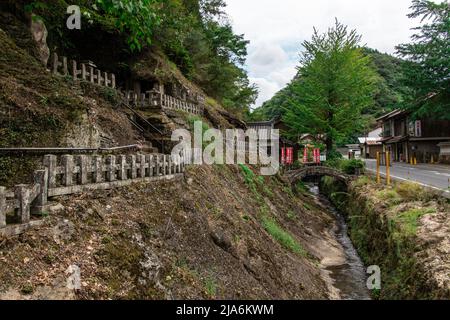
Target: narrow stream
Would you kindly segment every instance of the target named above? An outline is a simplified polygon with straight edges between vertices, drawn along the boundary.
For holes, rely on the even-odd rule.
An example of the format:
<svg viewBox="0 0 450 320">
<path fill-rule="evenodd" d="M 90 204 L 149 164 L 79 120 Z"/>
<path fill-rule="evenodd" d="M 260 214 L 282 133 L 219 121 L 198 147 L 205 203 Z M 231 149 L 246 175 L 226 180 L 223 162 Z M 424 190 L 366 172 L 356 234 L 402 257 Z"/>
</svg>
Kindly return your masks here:
<svg viewBox="0 0 450 320">
<path fill-rule="evenodd" d="M 340 290 L 341 298 L 347 300 L 367 300 L 371 299 L 370 293 L 366 285 L 367 276 L 366 275 L 366 268 L 353 245 L 348 233 L 348 227 L 344 218 L 327 198 L 320 193 L 318 185 L 312 183 L 307 185 L 311 192 L 316 198 L 321 203 L 331 212 L 336 216 L 337 226 L 334 231 L 336 238 L 343 248 L 345 255 L 345 263 L 341 265 L 328 267 L 326 268 L 334 282 L 333 286 Z"/>
</svg>

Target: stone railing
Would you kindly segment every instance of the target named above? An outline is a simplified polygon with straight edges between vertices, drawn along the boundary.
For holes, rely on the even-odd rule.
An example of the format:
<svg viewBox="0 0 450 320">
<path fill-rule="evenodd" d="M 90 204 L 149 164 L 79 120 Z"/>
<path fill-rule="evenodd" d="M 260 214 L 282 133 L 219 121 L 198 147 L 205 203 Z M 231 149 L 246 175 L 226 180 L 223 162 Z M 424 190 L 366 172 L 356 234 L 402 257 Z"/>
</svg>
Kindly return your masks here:
<svg viewBox="0 0 450 320">
<path fill-rule="evenodd" d="M 60 57 L 54 52 L 50 61 L 51 65 L 51 70 L 53 74 L 59 74 L 65 76 L 71 76 L 75 80 L 84 80 L 102 86 L 114 88 L 116 87 L 116 82 L 115 75 L 111 73 L 103 72 L 95 67 L 89 64 L 85 63 L 81 63 L 80 66 L 81 69 L 78 69 L 78 63 L 74 60 L 67 61 L 69 60 L 64 56 Z"/>
<path fill-rule="evenodd" d="M 49 197 L 73 194 L 96 190 L 104 190 L 127 185 L 137 182 L 146 182 L 167 179 L 172 179 L 184 172 L 185 162 L 182 156 L 177 157 L 159 154 L 138 154 L 134 155 L 118 155 L 97 156 L 81 155 L 77 156 L 65 155 L 59 157 L 55 155 L 44 155 L 44 169 L 34 172 L 34 185 L 18 185 L 8 191 L 5 187 L 0 187 L 0 235 L 7 236 L 15 235 L 41 223 L 41 220 L 31 221 L 31 215 L 42 215 L 45 210 Z M 9 220 L 8 213 L 14 213 Z"/>
<path fill-rule="evenodd" d="M 45 187 L 45 182 L 47 178 L 47 172 L 44 170 L 39 170 L 34 172 L 34 179 L 35 183 L 31 185 L 16 185 L 12 190 L 8 190 L 4 187 L 0 187 L 0 235 L 5 236 L 19 234 L 33 226 L 39 225 L 42 222 L 38 220 L 31 221 L 31 214 L 42 214 L 42 209 L 47 200 L 47 191 Z M 14 213 L 11 217 L 14 223 L 10 224 L 7 218 L 7 213 Z"/>
<path fill-rule="evenodd" d="M 168 110 L 181 110 L 189 113 L 202 115 L 204 110 L 202 106 L 175 98 L 169 95 L 164 94 L 154 91 L 148 91 L 145 93 L 138 94 L 132 91 L 129 91 L 125 93 L 127 104 L 135 106 L 144 108 L 148 107 L 153 108 L 160 108 Z"/>
</svg>

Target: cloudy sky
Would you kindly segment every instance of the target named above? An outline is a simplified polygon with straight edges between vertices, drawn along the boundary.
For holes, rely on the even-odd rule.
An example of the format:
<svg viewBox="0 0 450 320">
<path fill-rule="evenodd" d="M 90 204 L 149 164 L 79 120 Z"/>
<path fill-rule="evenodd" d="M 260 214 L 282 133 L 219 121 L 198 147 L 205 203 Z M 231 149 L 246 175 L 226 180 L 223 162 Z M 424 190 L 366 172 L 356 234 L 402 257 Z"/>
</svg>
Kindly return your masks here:
<svg viewBox="0 0 450 320">
<path fill-rule="evenodd" d="M 396 44 L 410 41 L 411 29 L 418 23 L 406 17 L 412 0 L 227 0 L 227 12 L 233 24 L 236 33 L 245 34 L 246 39 L 251 41 L 249 47 L 249 54 L 246 66 L 252 82 L 258 85 L 260 93 L 256 106 L 269 99 L 289 82 L 295 74 L 302 41 L 310 39 L 314 26 L 321 31 L 326 31 L 328 27 L 333 25 L 335 17 L 348 26 L 357 30 L 363 37 L 363 43 L 382 52 L 394 53 Z"/>
</svg>

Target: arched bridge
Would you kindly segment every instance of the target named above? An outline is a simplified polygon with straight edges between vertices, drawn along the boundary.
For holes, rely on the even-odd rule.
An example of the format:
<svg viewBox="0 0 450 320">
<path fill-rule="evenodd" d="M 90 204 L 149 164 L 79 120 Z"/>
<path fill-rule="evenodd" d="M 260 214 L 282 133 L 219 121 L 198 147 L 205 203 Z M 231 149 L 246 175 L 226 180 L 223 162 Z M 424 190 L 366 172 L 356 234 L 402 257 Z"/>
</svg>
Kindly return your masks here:
<svg viewBox="0 0 450 320">
<path fill-rule="evenodd" d="M 309 166 L 296 170 L 288 171 L 285 176 L 289 181 L 292 186 L 297 182 L 302 180 L 308 177 L 318 177 L 329 176 L 334 178 L 347 184 L 353 177 L 349 175 L 343 173 L 339 170 L 324 166 Z"/>
</svg>

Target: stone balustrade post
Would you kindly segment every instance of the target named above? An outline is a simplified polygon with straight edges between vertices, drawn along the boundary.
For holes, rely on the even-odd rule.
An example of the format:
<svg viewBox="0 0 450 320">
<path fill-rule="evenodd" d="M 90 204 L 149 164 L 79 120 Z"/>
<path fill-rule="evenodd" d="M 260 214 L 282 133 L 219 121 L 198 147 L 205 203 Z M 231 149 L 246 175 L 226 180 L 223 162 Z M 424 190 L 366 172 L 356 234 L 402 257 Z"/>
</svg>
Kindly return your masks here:
<svg viewBox="0 0 450 320">
<path fill-rule="evenodd" d="M 93 177 L 95 183 L 99 183 L 103 182 L 103 157 L 101 156 L 94 156 L 93 160 L 94 164 L 94 168 Z"/>
<path fill-rule="evenodd" d="M 108 164 L 107 173 L 107 181 L 110 182 L 116 181 L 116 157 L 113 155 L 109 155 L 107 158 L 107 166 Z"/>
<path fill-rule="evenodd" d="M 20 185 L 16 185 L 14 189 L 15 197 L 17 199 L 19 206 L 16 210 L 16 216 L 18 219 L 20 223 L 28 223 L 30 220 L 30 190 L 27 185 L 21 184 Z"/>
<path fill-rule="evenodd" d="M 140 178 L 145 178 L 146 176 L 145 165 L 146 167 L 146 156 L 142 154 L 140 156 L 139 154 L 140 162 Z"/>
<path fill-rule="evenodd" d="M 0 187 L 0 228 L 2 228 L 6 227 L 6 188 L 4 187 Z"/>
<path fill-rule="evenodd" d="M 57 161 L 57 157 L 54 155 L 45 155 L 44 158 L 44 167 L 47 168 L 48 174 L 48 188 L 52 188 L 56 187 L 56 173 Z"/>
<path fill-rule="evenodd" d="M 118 172 L 118 176 L 119 180 L 127 180 L 126 160 L 126 156 L 124 155 L 119 155 L 118 158 L 118 166 L 119 164 Z"/>
<path fill-rule="evenodd" d="M 137 170 L 136 161 L 136 157 L 135 155 L 131 155 L 130 154 L 129 159 L 131 170 L 131 179 L 136 179 L 137 177 Z"/>
<path fill-rule="evenodd" d="M 39 193 L 34 201 L 33 200 L 32 206 L 32 210 L 34 214 L 38 214 L 42 213 L 43 209 L 43 207 L 47 204 L 48 194 L 48 172 L 47 168 L 43 170 L 38 170 L 34 172 L 34 183 L 39 185 L 40 186 Z"/>
<path fill-rule="evenodd" d="M 66 186 L 72 186 L 73 184 L 73 177 L 74 165 L 73 156 L 71 155 L 63 155 L 61 158 L 63 169 L 64 167 L 63 181 L 63 185 Z"/>
</svg>

